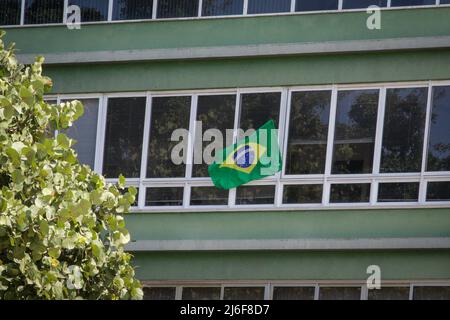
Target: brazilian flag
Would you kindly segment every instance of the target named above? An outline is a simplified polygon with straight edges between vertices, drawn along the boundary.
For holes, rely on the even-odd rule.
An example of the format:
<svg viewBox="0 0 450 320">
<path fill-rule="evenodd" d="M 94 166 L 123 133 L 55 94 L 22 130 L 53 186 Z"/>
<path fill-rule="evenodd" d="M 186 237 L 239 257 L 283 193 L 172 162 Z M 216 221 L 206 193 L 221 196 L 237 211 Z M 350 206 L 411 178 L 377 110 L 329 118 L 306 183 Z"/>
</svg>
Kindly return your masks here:
<svg viewBox="0 0 450 320">
<path fill-rule="evenodd" d="M 278 138 L 273 119 L 262 126 L 251 135 L 245 138 L 217 153 L 215 162 L 208 167 L 209 174 L 215 186 L 220 189 L 232 189 L 251 181 L 274 175 L 281 170 L 281 156 L 278 143 Z"/>
</svg>

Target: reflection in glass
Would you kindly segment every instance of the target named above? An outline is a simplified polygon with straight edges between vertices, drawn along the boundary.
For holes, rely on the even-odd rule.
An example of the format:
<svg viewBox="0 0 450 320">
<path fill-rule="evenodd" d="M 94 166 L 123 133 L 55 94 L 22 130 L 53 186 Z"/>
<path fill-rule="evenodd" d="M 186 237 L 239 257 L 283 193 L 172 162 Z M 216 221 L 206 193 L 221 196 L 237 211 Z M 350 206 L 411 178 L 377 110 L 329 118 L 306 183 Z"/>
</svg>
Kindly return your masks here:
<svg viewBox="0 0 450 320">
<path fill-rule="evenodd" d="M 183 206 L 183 197 L 184 187 L 151 187 L 146 189 L 146 195 L 145 206 Z"/>
<path fill-rule="evenodd" d="M 128 178 L 140 177 L 140 172 L 142 145 L 146 98 L 144 97 L 137 97 L 133 98 L 108 98 L 107 114 L 103 166 L 103 173 L 109 178 L 116 178 L 121 174 Z"/>
<path fill-rule="evenodd" d="M 418 201 L 419 183 L 380 183 L 378 191 L 378 201 L 381 202 L 414 202 Z"/>
<path fill-rule="evenodd" d="M 450 286 L 414 286 L 413 296 L 413 300 L 450 300 Z"/>
<path fill-rule="evenodd" d="M 320 174 L 324 172 L 325 164 L 329 117 L 330 113 L 331 91 L 311 91 L 307 92 L 296 92 L 292 93 L 289 126 L 289 132 L 288 145 L 286 159 L 286 174 Z"/>
<path fill-rule="evenodd" d="M 409 300 L 409 296 L 410 288 L 408 287 L 387 287 L 383 286 L 379 289 L 369 289 L 368 292 L 368 300 Z"/>
<path fill-rule="evenodd" d="M 108 20 L 108 1 L 102 0 L 69 0 L 67 5 L 76 5 L 80 7 L 81 11 L 81 21 L 84 22 L 100 21 L 104 21 Z"/>
<path fill-rule="evenodd" d="M 430 119 L 430 126 L 428 148 L 427 171 L 450 171 L 450 93 L 450 86 L 437 86 L 433 88 L 433 97 L 431 114 Z"/>
<path fill-rule="evenodd" d="M 115 20 L 129 20 L 148 19 L 152 19 L 153 7 L 153 0 L 114 0 L 113 4 L 113 8 L 112 19 Z"/>
<path fill-rule="evenodd" d="M 284 185 L 283 192 L 283 204 L 307 204 L 322 203 L 322 198 L 323 186 L 320 184 L 313 184 L 309 185 L 305 184 L 306 185 Z"/>
<path fill-rule="evenodd" d="M 265 288 L 263 287 L 225 287 L 224 290 L 224 300 L 263 300 L 264 298 L 264 294 Z"/>
<path fill-rule="evenodd" d="M 450 182 L 428 182 L 427 185 L 427 195 L 426 200 L 429 201 L 450 201 Z"/>
<path fill-rule="evenodd" d="M 315 288 L 316 287 L 274 287 L 273 292 L 273 300 L 314 300 Z"/>
<path fill-rule="evenodd" d="M 319 300 L 360 300 L 361 296 L 361 288 L 359 287 L 320 287 L 319 290 Z"/>
<path fill-rule="evenodd" d="M 274 121 L 276 127 L 278 127 L 281 98 L 281 93 L 277 92 L 272 93 L 260 93 L 242 94 L 241 99 L 241 106 L 240 123 L 239 128 L 245 131 L 252 129 L 256 130 L 270 120 Z M 240 136 L 238 140 L 244 137 Z"/>
<path fill-rule="evenodd" d="M 275 186 L 242 186 L 237 188 L 236 195 L 236 205 L 244 205 L 267 204 L 274 204 Z"/>
<path fill-rule="evenodd" d="M 76 142 L 72 147 L 78 154 L 79 163 L 89 165 L 93 170 L 95 162 L 96 139 L 97 133 L 98 109 L 99 103 L 99 99 L 78 99 L 83 104 L 84 110 L 83 114 L 70 128 L 60 131 L 72 139 L 76 140 Z M 64 103 L 68 101 L 60 101 Z"/>
<path fill-rule="evenodd" d="M 339 0 L 297 0 L 296 3 L 296 11 L 313 11 L 332 10 L 337 10 L 338 8 Z"/>
<path fill-rule="evenodd" d="M 433 5 L 437 2 L 434 0 L 391 0 L 391 7 L 408 6 L 416 6 L 429 5 Z"/>
<path fill-rule="evenodd" d="M 380 173 L 421 172 L 422 153 L 427 99 L 427 88 L 404 88 L 400 89 L 387 89 L 382 148 Z"/>
<path fill-rule="evenodd" d="M 184 129 L 189 130 L 189 124 L 191 101 L 191 97 L 187 96 L 178 96 L 174 97 L 154 97 L 152 101 L 149 144 L 147 168 L 147 178 L 185 177 L 185 162 L 178 164 L 172 160 L 172 149 L 181 143 L 181 137 L 179 141 L 171 141 L 172 133 L 177 129 Z M 179 156 L 186 158 L 186 153 Z M 184 148 L 183 152 L 186 152 L 186 148 Z"/>
<path fill-rule="evenodd" d="M 182 300 L 220 300 L 221 287 L 183 287 L 182 296 Z"/>
<path fill-rule="evenodd" d="M 248 9 L 247 9 L 249 14 L 272 13 L 285 12 L 289 12 L 291 7 L 291 0 L 249 0 L 248 3 Z"/>
<path fill-rule="evenodd" d="M 158 0 L 158 4 L 157 15 L 158 18 L 166 18 L 187 17 L 193 17 L 198 16 L 198 8 L 199 0 Z"/>
<path fill-rule="evenodd" d="M 190 205 L 196 206 L 213 205 L 228 205 L 228 194 L 229 194 L 228 190 L 221 190 L 214 187 L 191 187 L 191 194 Z"/>
<path fill-rule="evenodd" d="M 332 174 L 348 174 L 371 173 L 372 169 L 378 105 L 378 90 L 356 90 L 354 91 L 342 91 L 338 93 L 334 141 Z"/>
<path fill-rule="evenodd" d="M 386 7 L 387 5 L 387 0 L 343 0 L 343 9 L 348 9 L 367 8 L 370 6 L 375 5 L 379 7 Z"/>
<path fill-rule="evenodd" d="M 228 137 L 231 141 L 226 141 L 226 129 L 233 129 L 234 125 L 236 98 L 236 95 L 214 95 L 210 96 L 198 96 L 197 115 L 196 121 L 202 121 L 202 133 L 204 133 L 210 129 L 215 129 L 220 131 L 223 137 L 223 141 L 220 142 L 224 145 L 220 150 L 232 144 L 232 136 Z M 203 152 L 207 146 L 214 142 L 215 137 L 210 141 L 204 141 L 200 136 L 200 140 L 197 136 L 196 141 L 202 141 L 203 146 L 201 152 L 198 150 L 200 146 L 196 144 L 195 147 L 194 154 L 199 156 L 201 155 L 202 164 L 194 164 L 198 161 L 194 161 L 192 176 L 195 177 L 208 177 L 208 164 L 204 162 Z"/>
<path fill-rule="evenodd" d="M 174 287 L 143 287 L 143 291 L 144 295 L 143 300 L 175 300 L 175 294 L 176 288 Z"/>
<path fill-rule="evenodd" d="M 330 203 L 352 203 L 365 202 L 369 202 L 370 198 L 370 188 L 371 186 L 368 182 L 363 184 L 331 184 Z"/>
<path fill-rule="evenodd" d="M 213 16 L 230 15 L 234 15 L 243 14 L 243 0 L 203 0 L 202 12 L 202 16 Z"/>
<path fill-rule="evenodd" d="M 21 0 L 3 0 L 1 1 L 0 2 L 0 24 L 1 26 L 10 25 L 16 25 L 20 24 L 21 8 Z"/>
<path fill-rule="evenodd" d="M 64 0 L 25 0 L 25 9 L 24 24 L 40 24 L 59 23 L 63 23 L 64 4 Z"/>
</svg>

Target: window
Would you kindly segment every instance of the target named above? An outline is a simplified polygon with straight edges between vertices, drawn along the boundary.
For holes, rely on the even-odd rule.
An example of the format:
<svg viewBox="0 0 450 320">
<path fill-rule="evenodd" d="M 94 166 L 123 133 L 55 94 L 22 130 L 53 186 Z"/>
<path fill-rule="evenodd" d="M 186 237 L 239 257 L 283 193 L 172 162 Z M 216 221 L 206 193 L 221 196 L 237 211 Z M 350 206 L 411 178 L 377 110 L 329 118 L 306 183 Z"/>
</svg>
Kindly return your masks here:
<svg viewBox="0 0 450 320">
<path fill-rule="evenodd" d="M 267 204 L 274 204 L 275 190 L 275 186 L 242 186 L 237 188 L 236 195 L 236 205 L 246 205 Z"/>
<path fill-rule="evenodd" d="M 212 16 L 233 15 L 238 15 L 243 13 L 243 0 L 203 0 L 202 12 L 202 16 Z"/>
<path fill-rule="evenodd" d="M 143 300 L 175 300 L 175 294 L 176 288 L 174 287 L 143 287 L 143 294 L 144 292 Z"/>
<path fill-rule="evenodd" d="M 228 205 L 228 190 L 220 190 L 214 187 L 191 187 L 191 199 L 190 204 L 193 206 L 219 205 Z"/>
<path fill-rule="evenodd" d="M 240 122 L 239 128 L 243 130 L 244 132 L 252 129 L 256 130 L 270 120 L 274 120 L 275 126 L 278 126 L 281 100 L 281 93 L 277 92 L 272 93 L 251 93 L 242 95 L 241 105 Z"/>
<path fill-rule="evenodd" d="M 366 184 L 331 184 L 330 203 L 346 203 L 365 202 L 369 202 L 370 198 L 370 184 L 366 183 Z"/>
<path fill-rule="evenodd" d="M 0 13 L 1 11 L 0 20 L 0 25 L 16 25 L 20 24 L 21 8 L 21 0 L 2 0 L 4 1 L 0 1 Z"/>
<path fill-rule="evenodd" d="M 387 0 L 343 0 L 343 9 L 352 9 L 367 8 L 370 6 L 375 5 L 379 7 L 386 7 L 387 5 Z"/>
<path fill-rule="evenodd" d="M 264 298 L 265 287 L 225 287 L 224 290 L 224 300 L 263 300 Z"/>
<path fill-rule="evenodd" d="M 330 111 L 331 95 L 331 91 L 326 91 L 314 91 L 296 92 L 292 93 L 289 126 L 289 131 L 285 170 L 286 174 L 324 174 L 327 144 L 328 127 Z"/>
<path fill-rule="evenodd" d="M 69 0 L 68 5 L 76 5 L 80 7 L 81 11 L 81 21 L 83 22 L 102 21 L 106 21 L 108 18 L 108 1 L 102 0 Z"/>
<path fill-rule="evenodd" d="M 450 287 L 448 286 L 414 286 L 413 295 L 413 299 L 416 300 L 450 300 Z"/>
<path fill-rule="evenodd" d="M 64 5 L 64 0 L 25 0 L 25 11 L 24 24 L 40 24 L 59 23 L 63 23 Z"/>
<path fill-rule="evenodd" d="M 184 187 L 151 187 L 146 189 L 146 197 L 145 206 L 183 206 L 183 199 Z"/>
<path fill-rule="evenodd" d="M 129 20 L 148 19 L 152 19 L 153 9 L 153 1 L 149 0 L 113 0 L 113 7 L 112 20 Z"/>
<path fill-rule="evenodd" d="M 339 0 L 297 0 L 296 3 L 296 11 L 312 11 L 331 10 L 337 10 L 338 6 Z"/>
<path fill-rule="evenodd" d="M 368 290 L 368 300 L 409 300 L 409 296 L 410 288 L 408 287 L 386 287 L 384 286 L 379 289 L 374 289 Z"/>
<path fill-rule="evenodd" d="M 359 287 L 320 287 L 319 292 L 319 300 L 360 300 L 361 296 L 361 288 Z"/>
<path fill-rule="evenodd" d="M 285 185 L 283 192 L 283 204 L 318 204 L 322 202 L 322 188 L 323 190 L 322 184 L 310 185 L 304 184 L 306 185 Z"/>
<path fill-rule="evenodd" d="M 140 171 L 145 110 L 146 97 L 135 97 L 133 98 L 109 98 L 108 101 L 105 138 L 104 156 L 103 163 L 103 172 L 106 177 L 111 178 L 116 178 L 121 174 L 128 178 L 135 178 L 140 176 Z"/>
<path fill-rule="evenodd" d="M 426 196 L 427 201 L 450 201 L 450 182 L 428 182 L 427 187 L 427 198 Z"/>
<path fill-rule="evenodd" d="M 160 18 L 172 18 L 189 17 L 193 17 L 198 16 L 198 6 L 199 0 L 158 0 L 158 4 L 157 17 Z"/>
<path fill-rule="evenodd" d="M 387 90 L 383 137 L 380 172 L 384 173 L 421 172 L 422 151 L 423 146 L 425 119 L 427 99 L 427 88 L 403 88 L 401 89 L 389 89 Z"/>
<path fill-rule="evenodd" d="M 73 147 L 73 149 L 78 153 L 78 159 L 80 163 L 88 165 L 94 170 L 95 160 L 96 142 L 98 115 L 99 99 L 78 99 L 84 105 L 84 113 L 73 125 L 73 126 L 61 132 L 77 141 Z"/>
<path fill-rule="evenodd" d="M 450 86 L 438 86 L 433 88 L 432 103 L 432 107 L 430 119 L 430 125 L 428 147 L 427 171 L 450 171 L 450 125 L 449 127 L 450 119 Z"/>
<path fill-rule="evenodd" d="M 419 183 L 379 183 L 378 198 L 378 202 L 414 202 L 418 201 Z"/>
<path fill-rule="evenodd" d="M 147 169 L 147 178 L 154 178 L 184 177 L 186 169 L 186 155 L 183 150 L 176 154 L 181 160 L 176 162 L 172 161 L 172 153 L 174 147 L 180 144 L 176 141 L 171 141 L 172 133 L 177 129 L 182 129 L 189 130 L 189 123 L 191 103 L 191 96 L 177 96 L 175 97 L 156 97 L 152 99 L 151 117 Z M 182 158 L 185 161 L 181 162 Z"/>
<path fill-rule="evenodd" d="M 407 6 L 418 6 L 429 5 L 433 5 L 437 2 L 434 0 L 391 0 L 391 5 L 392 7 Z"/>
<path fill-rule="evenodd" d="M 440 0 L 440 4 L 450 4 L 450 0 Z"/>
<path fill-rule="evenodd" d="M 248 13 L 251 14 L 272 13 L 285 12 L 289 12 L 291 8 L 291 0 L 248 0 Z"/>
<path fill-rule="evenodd" d="M 339 92 L 337 106 L 335 126 L 334 144 L 332 174 L 348 174 L 371 173 L 373 160 L 378 104 L 378 90 L 358 90 L 356 91 L 343 91 Z"/>
<path fill-rule="evenodd" d="M 184 287 L 182 293 L 182 300 L 220 300 L 221 288 L 219 287 Z"/>
<path fill-rule="evenodd" d="M 314 300 L 315 292 L 315 287 L 274 287 L 273 292 L 273 300 Z"/>
</svg>

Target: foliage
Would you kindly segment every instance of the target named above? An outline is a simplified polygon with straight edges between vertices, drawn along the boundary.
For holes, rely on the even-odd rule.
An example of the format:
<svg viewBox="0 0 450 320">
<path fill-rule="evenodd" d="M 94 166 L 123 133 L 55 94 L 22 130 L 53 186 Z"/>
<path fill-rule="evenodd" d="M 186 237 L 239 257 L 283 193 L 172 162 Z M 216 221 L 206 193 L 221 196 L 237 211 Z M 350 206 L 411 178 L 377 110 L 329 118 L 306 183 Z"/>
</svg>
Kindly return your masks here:
<svg viewBox="0 0 450 320">
<path fill-rule="evenodd" d="M 0 35 L 0 299 L 142 299 L 141 285 L 134 277 L 134 270 L 130 264 L 131 255 L 124 251 L 124 246 L 130 239 L 122 214 L 127 212 L 136 195 L 136 188 L 125 189 L 123 176 L 117 185 L 107 184 L 104 178 L 78 162 L 76 152 L 70 147 L 76 142 L 60 132 L 55 139 L 53 132 L 70 127 L 84 112 L 80 102 L 74 101 L 52 106 L 43 100 L 43 95 L 51 89 L 52 83 L 50 79 L 42 75 L 43 58 L 37 58 L 35 63 L 26 67 L 17 63 L 12 46 L 5 48 Z"/>
</svg>

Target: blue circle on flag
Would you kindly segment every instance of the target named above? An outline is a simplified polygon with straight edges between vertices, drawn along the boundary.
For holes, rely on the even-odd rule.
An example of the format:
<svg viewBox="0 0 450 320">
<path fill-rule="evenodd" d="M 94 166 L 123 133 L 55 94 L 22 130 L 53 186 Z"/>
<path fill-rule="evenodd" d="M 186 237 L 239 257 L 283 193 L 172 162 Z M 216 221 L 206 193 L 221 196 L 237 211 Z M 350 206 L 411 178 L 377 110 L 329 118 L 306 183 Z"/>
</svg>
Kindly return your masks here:
<svg viewBox="0 0 450 320">
<path fill-rule="evenodd" d="M 255 159 L 255 152 L 252 147 L 248 146 L 250 145 L 246 145 L 241 147 L 234 153 L 233 158 L 237 166 L 244 169 L 249 168 L 253 163 Z"/>
</svg>

